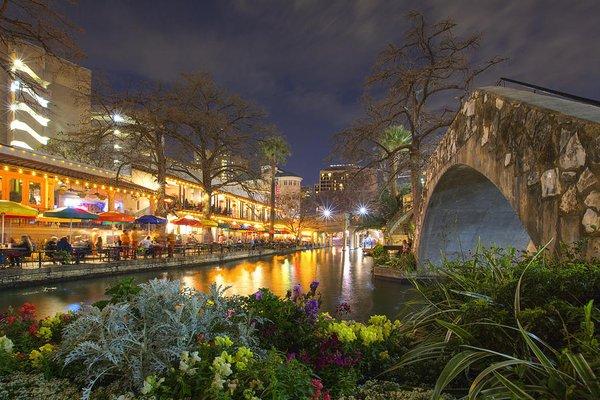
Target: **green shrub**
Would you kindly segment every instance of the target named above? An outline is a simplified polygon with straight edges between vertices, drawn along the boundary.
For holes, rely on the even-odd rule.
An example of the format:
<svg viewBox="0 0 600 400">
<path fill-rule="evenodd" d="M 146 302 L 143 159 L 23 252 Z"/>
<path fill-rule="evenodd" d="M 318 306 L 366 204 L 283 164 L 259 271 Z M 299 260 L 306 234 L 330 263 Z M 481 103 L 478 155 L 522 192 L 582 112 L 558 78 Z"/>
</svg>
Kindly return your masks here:
<svg viewBox="0 0 600 400">
<path fill-rule="evenodd" d="M 393 382 L 379 381 L 368 381 L 363 385 L 358 387 L 355 393 L 349 396 L 345 396 L 339 397 L 339 400 L 431 400 L 432 391 L 420 388 L 416 388 L 407 390 L 405 387 Z M 454 398 L 448 395 L 443 395 L 439 400 L 450 400 Z"/>
<path fill-rule="evenodd" d="M 80 391 L 72 382 L 66 379 L 46 379 L 43 374 L 37 373 L 36 374 L 30 373 L 19 372 L 3 377 L 0 376 L 0 399 L 39 400 L 70 400 L 80 398 Z"/>
</svg>

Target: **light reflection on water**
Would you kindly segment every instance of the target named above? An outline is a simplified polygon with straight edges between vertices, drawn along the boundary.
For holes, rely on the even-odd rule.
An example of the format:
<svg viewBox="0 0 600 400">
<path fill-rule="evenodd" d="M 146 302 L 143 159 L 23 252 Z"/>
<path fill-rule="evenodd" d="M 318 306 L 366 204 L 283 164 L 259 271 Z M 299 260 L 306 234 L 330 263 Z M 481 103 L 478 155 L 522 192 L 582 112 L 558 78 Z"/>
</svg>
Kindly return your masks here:
<svg viewBox="0 0 600 400">
<path fill-rule="evenodd" d="M 183 285 L 204 291 L 213 283 L 225 286 L 232 286 L 227 293 L 245 295 L 256 292 L 260 288 L 265 287 L 282 296 L 298 282 L 306 291 L 313 280 L 321 282 L 319 288 L 324 311 L 332 311 L 342 302 L 346 302 L 350 305 L 353 318 L 363 319 L 372 314 L 385 314 L 391 317 L 397 316 L 406 300 L 415 296 L 409 285 L 371 278 L 371 258 L 363 258 L 360 251 L 343 252 L 338 248 L 310 250 L 282 256 L 272 256 L 256 259 L 231 262 L 217 265 L 190 267 L 166 271 L 157 271 L 131 274 L 139 283 L 155 278 L 179 279 Z M 119 281 L 124 275 L 90 279 L 51 284 L 39 287 L 0 291 L 0 310 L 4 310 L 9 306 L 17 306 L 26 301 L 33 303 L 37 306 L 39 316 L 52 315 L 57 312 L 77 309 L 81 302 L 89 303 L 103 299 L 105 290 Z"/>
</svg>

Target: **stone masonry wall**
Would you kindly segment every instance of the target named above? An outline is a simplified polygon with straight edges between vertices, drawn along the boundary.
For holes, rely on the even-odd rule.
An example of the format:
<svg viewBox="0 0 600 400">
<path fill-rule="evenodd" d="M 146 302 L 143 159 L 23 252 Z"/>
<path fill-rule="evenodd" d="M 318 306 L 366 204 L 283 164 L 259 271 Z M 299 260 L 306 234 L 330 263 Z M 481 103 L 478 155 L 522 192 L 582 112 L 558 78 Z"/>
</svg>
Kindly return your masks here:
<svg viewBox="0 0 600 400">
<path fill-rule="evenodd" d="M 479 171 L 497 186 L 515 210 L 536 246 L 548 245 L 550 251 L 558 251 L 561 243 L 581 243 L 588 258 L 600 256 L 600 108 L 537 94 L 499 87 L 477 89 L 465 103 L 428 162 L 423 199 L 417 218 L 416 247 L 422 239 L 419 234 L 427 209 L 429 199 L 439 180 L 448 169 L 459 164 L 467 165 Z"/>
</svg>

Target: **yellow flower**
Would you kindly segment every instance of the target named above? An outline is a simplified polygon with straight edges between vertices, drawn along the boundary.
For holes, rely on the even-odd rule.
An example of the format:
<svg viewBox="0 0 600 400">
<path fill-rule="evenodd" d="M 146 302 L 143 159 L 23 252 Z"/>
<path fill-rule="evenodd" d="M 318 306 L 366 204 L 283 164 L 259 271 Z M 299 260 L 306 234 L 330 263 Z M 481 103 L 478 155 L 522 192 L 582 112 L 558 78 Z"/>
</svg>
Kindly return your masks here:
<svg viewBox="0 0 600 400">
<path fill-rule="evenodd" d="M 40 352 L 45 355 L 51 353 L 53 350 L 54 352 L 54 347 L 52 344 L 48 343 L 39 348 Z"/>
<path fill-rule="evenodd" d="M 32 350 L 29 355 L 29 359 L 33 367 L 37 368 L 41 367 L 42 363 L 43 356 L 41 352 L 37 350 Z"/>
<path fill-rule="evenodd" d="M 37 334 L 38 337 L 45 340 L 50 340 L 52 337 L 52 329 L 46 326 L 43 326 L 38 329 Z"/>
<path fill-rule="evenodd" d="M 335 333 L 338 338 L 341 342 L 352 342 L 356 340 L 357 336 L 352 326 L 350 326 L 344 321 L 340 322 L 334 322 L 330 324 L 328 329 L 330 333 Z"/>
<path fill-rule="evenodd" d="M 217 346 L 224 347 L 229 347 L 233 345 L 233 343 L 231 339 L 227 336 L 217 336 L 215 339 L 215 343 Z"/>
</svg>

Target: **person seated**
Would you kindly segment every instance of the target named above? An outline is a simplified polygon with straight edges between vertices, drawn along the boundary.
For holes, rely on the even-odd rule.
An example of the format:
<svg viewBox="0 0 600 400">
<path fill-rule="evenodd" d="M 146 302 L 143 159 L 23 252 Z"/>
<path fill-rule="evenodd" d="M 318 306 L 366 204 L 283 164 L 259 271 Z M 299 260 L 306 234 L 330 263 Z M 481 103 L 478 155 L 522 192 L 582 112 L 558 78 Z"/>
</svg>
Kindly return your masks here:
<svg viewBox="0 0 600 400">
<path fill-rule="evenodd" d="M 145 238 L 140 241 L 139 246 L 143 249 L 144 253 L 144 257 L 150 255 L 154 256 L 154 250 L 153 252 L 154 245 L 150 237 L 151 236 L 146 236 Z"/>
<path fill-rule="evenodd" d="M 46 256 L 50 258 L 52 260 L 53 264 L 56 264 L 56 256 L 58 239 L 56 236 L 52 236 L 48 241 L 45 246 L 44 249 Z"/>
<path fill-rule="evenodd" d="M 67 264 L 70 258 L 70 257 L 73 253 L 73 248 L 70 243 L 68 238 L 66 236 L 62 236 L 64 237 L 61 237 L 57 244 L 57 251 L 60 258 L 62 264 Z"/>
<path fill-rule="evenodd" d="M 20 251 L 16 252 L 8 257 L 10 262 L 10 266 L 21 266 L 23 258 L 31 256 L 32 252 L 33 252 L 34 248 L 33 244 L 30 239 L 26 234 L 21 237 L 21 242 L 15 245 L 14 248 Z"/>
</svg>

